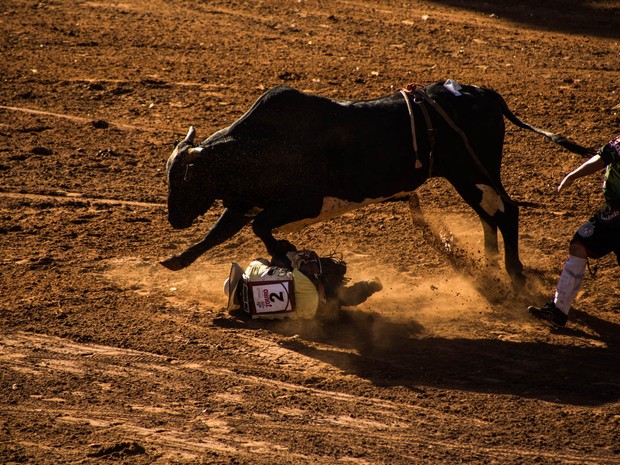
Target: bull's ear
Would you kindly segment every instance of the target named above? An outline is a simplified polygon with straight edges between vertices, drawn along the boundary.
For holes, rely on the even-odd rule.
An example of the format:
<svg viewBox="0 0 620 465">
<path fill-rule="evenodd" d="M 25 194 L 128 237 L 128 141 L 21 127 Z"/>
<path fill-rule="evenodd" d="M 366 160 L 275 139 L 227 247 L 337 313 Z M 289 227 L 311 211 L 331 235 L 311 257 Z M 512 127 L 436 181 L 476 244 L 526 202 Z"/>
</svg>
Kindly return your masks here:
<svg viewBox="0 0 620 465">
<path fill-rule="evenodd" d="M 183 142 L 185 142 L 189 144 L 193 144 L 196 132 L 194 127 L 192 126 L 190 126 L 187 134 Z"/>
<path fill-rule="evenodd" d="M 188 154 L 186 158 L 186 163 L 191 163 L 195 161 L 200 156 L 204 149 L 203 147 L 193 147 L 188 150 Z"/>
</svg>

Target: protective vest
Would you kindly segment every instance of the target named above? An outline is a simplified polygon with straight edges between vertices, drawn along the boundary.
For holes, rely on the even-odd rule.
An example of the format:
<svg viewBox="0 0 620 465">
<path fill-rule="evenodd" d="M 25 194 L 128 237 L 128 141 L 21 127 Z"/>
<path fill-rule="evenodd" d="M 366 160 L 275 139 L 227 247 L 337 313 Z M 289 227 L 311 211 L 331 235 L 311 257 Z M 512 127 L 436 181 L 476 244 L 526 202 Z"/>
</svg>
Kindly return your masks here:
<svg viewBox="0 0 620 465">
<path fill-rule="evenodd" d="M 262 261 L 254 260 L 246 269 L 239 283 L 241 287 L 239 297 L 241 306 L 252 318 L 271 319 L 279 319 L 287 317 L 293 319 L 311 319 L 315 317 L 319 304 L 319 293 L 316 287 L 309 278 L 296 268 L 292 270 L 268 265 Z"/>
</svg>

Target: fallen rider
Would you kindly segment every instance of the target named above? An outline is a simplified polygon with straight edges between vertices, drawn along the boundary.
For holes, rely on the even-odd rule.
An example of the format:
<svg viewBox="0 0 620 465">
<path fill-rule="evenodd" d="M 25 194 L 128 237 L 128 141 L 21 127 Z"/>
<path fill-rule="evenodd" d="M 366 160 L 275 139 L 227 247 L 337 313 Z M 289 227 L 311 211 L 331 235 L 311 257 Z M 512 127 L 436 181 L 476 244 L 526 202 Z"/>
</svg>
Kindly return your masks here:
<svg viewBox="0 0 620 465">
<path fill-rule="evenodd" d="M 257 259 L 251 262 L 245 271 L 236 263 L 232 263 L 230 274 L 224 285 L 224 293 L 229 296 L 228 305 L 229 311 L 241 308 L 253 318 L 272 319 L 288 318 L 297 319 L 310 319 L 332 313 L 340 308 L 359 305 L 376 292 L 382 290 L 382 285 L 378 279 L 363 281 L 348 285 L 349 279 L 345 277 L 347 267 L 344 261 L 333 256 L 319 257 L 314 251 L 294 251 L 287 254 L 291 262 L 291 267 L 277 266 L 265 259 Z"/>
</svg>

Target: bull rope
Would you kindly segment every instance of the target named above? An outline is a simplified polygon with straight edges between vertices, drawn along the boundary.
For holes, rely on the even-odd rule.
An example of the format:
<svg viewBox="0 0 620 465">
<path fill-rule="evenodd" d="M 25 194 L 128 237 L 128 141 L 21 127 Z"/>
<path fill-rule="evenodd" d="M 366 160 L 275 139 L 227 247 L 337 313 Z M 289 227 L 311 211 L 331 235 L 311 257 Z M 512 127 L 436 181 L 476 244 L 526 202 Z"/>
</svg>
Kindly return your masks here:
<svg viewBox="0 0 620 465">
<path fill-rule="evenodd" d="M 415 168 L 418 169 L 422 168 L 422 164 L 419 158 L 416 130 L 415 127 L 415 120 L 413 110 L 408 96 L 405 90 L 400 90 L 400 92 L 403 96 L 405 100 L 407 107 L 410 119 L 410 123 L 412 136 L 412 141 L 415 160 Z"/>
<path fill-rule="evenodd" d="M 490 184 L 495 190 L 501 198 L 511 205 L 517 205 L 517 203 L 511 199 L 506 191 L 497 184 L 482 163 L 471 146 L 468 138 L 466 134 L 450 117 L 445 111 L 432 97 L 428 95 L 424 87 L 414 84 L 409 84 L 405 90 L 400 91 L 406 96 L 404 92 L 408 92 L 412 93 L 419 98 L 421 102 L 428 102 L 446 122 L 461 138 L 467 151 L 479 170 L 487 179 Z M 409 100 L 407 99 L 408 108 L 410 107 Z"/>
<path fill-rule="evenodd" d="M 423 168 L 419 158 L 419 153 L 417 143 L 417 138 L 413 108 L 408 94 L 412 93 L 418 85 L 416 84 L 410 84 L 405 89 L 401 89 L 400 92 L 403 96 L 407 105 L 410 120 L 414 154 L 415 154 L 415 169 Z M 425 122 L 428 136 L 429 146 L 428 175 L 430 177 L 432 176 L 433 158 L 436 131 L 433 126 L 427 109 L 422 100 L 416 100 L 414 97 L 414 103 L 418 104 L 422 112 Z"/>
</svg>

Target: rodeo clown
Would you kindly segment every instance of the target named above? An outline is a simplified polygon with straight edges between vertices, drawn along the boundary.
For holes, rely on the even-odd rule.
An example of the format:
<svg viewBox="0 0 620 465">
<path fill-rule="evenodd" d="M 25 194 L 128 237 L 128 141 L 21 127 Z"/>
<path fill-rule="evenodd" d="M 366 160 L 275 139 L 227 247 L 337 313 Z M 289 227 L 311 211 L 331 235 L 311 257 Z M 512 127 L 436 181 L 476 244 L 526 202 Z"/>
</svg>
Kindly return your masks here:
<svg viewBox="0 0 620 465">
<path fill-rule="evenodd" d="M 236 263 L 232 263 L 230 275 L 224 284 L 224 291 L 228 298 L 228 311 L 242 308 L 251 318 L 272 319 L 279 319 L 287 317 L 293 319 L 311 319 L 320 314 L 339 309 L 342 306 L 354 306 L 363 302 L 374 293 L 382 289 L 382 285 L 378 279 L 363 281 L 347 286 L 348 279 L 344 277 L 347 269 L 344 261 L 333 256 L 320 257 L 314 252 L 305 250 L 289 252 L 287 256 L 292 264 L 290 268 L 272 265 L 267 259 L 257 259 L 251 262 L 245 271 Z"/>
<path fill-rule="evenodd" d="M 598 153 L 566 176 L 559 185 L 558 192 L 570 186 L 576 179 L 599 171 L 606 167 L 603 184 L 603 190 L 605 201 L 605 205 L 580 227 L 571 240 L 569 248 L 569 256 L 560 275 L 555 294 L 554 300 L 540 308 L 532 306 L 528 307 L 529 312 L 536 318 L 549 322 L 558 327 L 564 327 L 567 321 L 569 310 L 581 287 L 586 269 L 588 258 L 600 258 L 614 251 L 620 266 L 620 135 L 599 149 Z"/>
</svg>

